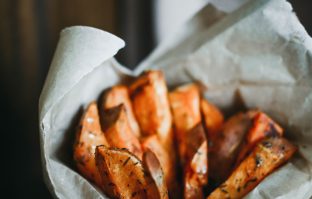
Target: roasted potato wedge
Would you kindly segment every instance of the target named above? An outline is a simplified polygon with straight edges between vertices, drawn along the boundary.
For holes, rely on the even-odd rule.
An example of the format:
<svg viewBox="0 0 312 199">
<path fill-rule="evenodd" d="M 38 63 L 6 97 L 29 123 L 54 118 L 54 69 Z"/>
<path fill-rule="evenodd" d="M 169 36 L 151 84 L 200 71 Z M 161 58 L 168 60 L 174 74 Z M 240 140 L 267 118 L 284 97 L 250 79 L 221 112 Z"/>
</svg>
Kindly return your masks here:
<svg viewBox="0 0 312 199">
<path fill-rule="evenodd" d="M 252 125 L 247 134 L 240 151 L 235 165 L 239 165 L 248 154 L 258 142 L 268 137 L 281 136 L 283 135 L 283 131 L 282 127 L 281 127 L 268 116 L 264 113 L 258 110 L 252 119 Z"/>
<path fill-rule="evenodd" d="M 164 148 L 159 140 L 157 135 L 152 135 L 145 138 L 141 141 L 143 151 L 146 151 L 151 150 L 156 156 L 160 162 L 162 168 L 164 172 L 166 177 L 168 177 L 172 174 L 170 174 L 171 167 L 170 162 L 170 157 L 169 155 Z"/>
<path fill-rule="evenodd" d="M 158 159 L 154 153 L 150 150 L 148 149 L 144 151 L 143 158 L 143 164 L 145 168 L 150 174 L 154 181 L 158 189 L 159 197 L 159 198 L 163 199 L 167 199 L 169 198 L 168 193 L 168 191 L 166 183 L 164 176 L 163 169 L 162 171 L 161 165 Z"/>
<path fill-rule="evenodd" d="M 102 145 L 96 147 L 95 158 L 97 167 L 101 176 L 103 184 L 103 189 L 107 195 L 113 198 L 133 198 L 144 199 L 146 198 L 159 199 L 159 193 L 156 185 L 149 173 L 145 170 L 143 166 L 141 161 L 134 155 L 126 149 L 112 148 L 108 148 Z"/>
<path fill-rule="evenodd" d="M 96 167 L 95 160 L 94 152 L 97 145 L 108 145 L 104 135 L 101 130 L 97 105 L 96 102 L 92 102 L 87 108 L 84 113 L 82 117 L 76 134 L 74 148 L 74 152 L 73 154 L 77 167 L 81 174 L 91 181 L 96 183 L 99 186 L 101 186 L 101 178 Z"/>
<path fill-rule="evenodd" d="M 176 193 L 177 185 L 175 168 L 175 164 L 172 164 L 173 160 L 171 159 L 172 155 L 169 154 L 165 149 L 161 143 L 157 135 L 152 135 L 145 138 L 141 141 L 142 145 L 143 151 L 152 151 L 156 156 L 159 161 L 165 175 L 166 183 L 170 192 L 171 196 L 175 191 Z"/>
<path fill-rule="evenodd" d="M 288 160 L 289 160 L 296 150 L 296 147 L 289 142 L 285 139 L 280 137 L 275 137 L 264 140 L 257 145 L 249 156 L 238 166 L 227 180 L 214 191 L 209 195 L 208 199 L 231 198 L 241 198 L 251 191 L 255 187 L 268 175 L 283 164 Z"/>
<path fill-rule="evenodd" d="M 252 117 L 250 113 L 238 113 L 227 120 L 224 125 L 221 131 L 217 135 L 217 136 L 212 138 L 209 142 L 209 175 L 211 179 L 217 183 L 223 182 L 229 175 L 234 166 L 242 142 L 252 123 Z"/>
<path fill-rule="evenodd" d="M 168 162 L 164 163 L 162 159 L 157 152 L 151 149 L 156 155 L 159 159 L 162 166 L 164 170 L 166 180 L 169 190 L 170 196 L 174 195 L 175 190 L 173 188 L 176 183 L 174 183 L 176 174 L 176 154 L 174 144 L 174 136 L 172 128 L 172 118 L 169 105 L 168 94 L 165 80 L 163 75 L 161 71 L 155 71 L 151 70 L 143 73 L 134 81 L 130 87 L 130 97 L 132 101 L 134 112 L 140 127 L 142 136 L 157 135 L 162 146 L 168 157 Z"/>
<path fill-rule="evenodd" d="M 132 129 L 130 126 L 126 113 L 125 104 L 121 104 L 117 106 L 109 109 L 101 110 L 102 114 L 101 115 L 101 123 L 102 129 L 109 144 L 109 146 L 120 148 L 126 148 L 140 159 L 142 159 L 143 152 L 142 151 L 141 145 L 138 139 L 133 133 Z"/>
<path fill-rule="evenodd" d="M 202 190 L 203 186 L 207 184 L 208 176 L 208 146 L 207 141 L 204 130 L 200 122 L 199 124 L 192 129 L 190 133 L 187 133 L 186 142 L 186 163 L 184 166 L 184 199 L 203 198 L 203 194 Z"/>
<path fill-rule="evenodd" d="M 173 116 L 173 122 L 175 129 L 175 134 L 177 139 L 179 151 L 180 159 L 183 165 L 185 162 L 185 154 L 187 149 L 186 146 L 186 134 L 190 132 L 191 129 L 201 122 L 200 105 L 200 93 L 198 87 L 194 84 L 187 84 L 182 86 L 178 87 L 169 93 L 169 99 L 172 112 Z"/>
<path fill-rule="evenodd" d="M 220 130 L 221 130 L 224 120 L 223 114 L 221 112 L 218 108 L 209 102 L 205 99 L 202 98 L 200 101 L 200 107 L 203 119 L 203 123 L 206 131 L 207 133 L 208 140 L 210 139 L 214 139 L 211 137 L 215 137 Z"/>
<path fill-rule="evenodd" d="M 130 87 L 130 96 L 133 104 L 134 112 L 144 137 L 149 135 L 156 134 L 159 136 L 161 142 L 166 145 L 168 142 L 170 146 L 173 140 L 172 125 L 172 118 L 169 105 L 167 88 L 165 80 L 163 75 L 161 71 L 146 71 L 135 80 Z"/>
<path fill-rule="evenodd" d="M 124 104 L 125 110 L 128 121 L 134 135 L 138 138 L 140 137 L 140 130 L 137 122 L 135 118 L 129 94 L 128 87 L 127 87 L 123 85 L 116 85 L 107 90 L 102 97 L 101 100 L 100 105 L 101 103 L 101 108 L 105 110 L 106 109 L 112 108 L 121 104 Z"/>
</svg>

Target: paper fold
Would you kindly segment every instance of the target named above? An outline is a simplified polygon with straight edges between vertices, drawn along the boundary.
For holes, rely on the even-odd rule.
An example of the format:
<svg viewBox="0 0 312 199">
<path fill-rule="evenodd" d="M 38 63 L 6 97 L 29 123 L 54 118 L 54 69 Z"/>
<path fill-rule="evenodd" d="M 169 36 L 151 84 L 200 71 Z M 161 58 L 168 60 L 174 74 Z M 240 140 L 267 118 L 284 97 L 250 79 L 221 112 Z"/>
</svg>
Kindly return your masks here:
<svg viewBox="0 0 312 199">
<path fill-rule="evenodd" d="M 95 28 L 83 26 L 72 26 L 74 27 L 65 28 L 61 33 L 60 37 L 44 86 L 39 101 L 40 119 L 41 121 L 49 108 L 53 107 L 53 103 L 57 102 L 63 96 L 82 78 L 96 68 L 102 63 L 115 55 L 119 50 L 125 46 L 124 41 L 112 34 Z"/>
</svg>

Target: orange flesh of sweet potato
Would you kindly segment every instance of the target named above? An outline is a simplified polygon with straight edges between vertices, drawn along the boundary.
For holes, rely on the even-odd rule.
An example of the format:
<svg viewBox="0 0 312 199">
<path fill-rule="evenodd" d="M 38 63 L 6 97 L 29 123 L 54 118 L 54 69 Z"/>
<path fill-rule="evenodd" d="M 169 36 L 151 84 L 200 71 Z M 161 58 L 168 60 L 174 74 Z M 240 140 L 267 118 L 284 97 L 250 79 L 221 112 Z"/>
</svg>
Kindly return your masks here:
<svg viewBox="0 0 312 199">
<path fill-rule="evenodd" d="M 133 105 L 133 109 L 137 120 L 141 130 L 142 137 L 147 136 L 153 135 L 157 135 L 161 144 L 164 149 L 169 160 L 170 164 L 164 165 L 161 158 L 159 158 L 157 152 L 153 151 L 159 159 L 164 170 L 166 180 L 169 190 L 170 197 L 175 192 L 173 189 L 177 183 L 175 182 L 176 170 L 176 154 L 174 144 L 174 135 L 172 129 L 172 118 L 169 105 L 168 94 L 166 83 L 163 75 L 161 71 L 148 70 L 143 73 L 131 84 L 129 89 L 130 93 L 130 97 Z M 166 166 L 168 169 L 169 171 L 166 170 Z"/>
<path fill-rule="evenodd" d="M 132 104 L 130 99 L 129 92 L 127 87 L 122 85 L 112 86 L 108 91 L 105 92 L 103 97 L 101 101 L 101 108 L 106 109 L 112 108 L 121 104 L 125 104 L 124 105 L 126 111 L 126 115 L 128 119 L 130 127 L 131 127 L 132 131 L 138 139 L 140 136 L 140 130 L 137 122 L 133 112 Z"/>
<path fill-rule="evenodd" d="M 97 106 L 96 102 L 92 102 L 87 108 L 81 119 L 78 130 L 76 134 L 75 142 L 74 147 L 74 159 L 76 163 L 77 167 L 81 174 L 91 181 L 95 182 L 99 186 L 101 186 L 101 178 L 96 167 L 94 156 L 95 149 L 97 145 L 108 145 L 104 135 L 101 130 Z"/>
<path fill-rule="evenodd" d="M 179 151 L 180 159 L 183 165 L 185 162 L 185 154 L 187 149 L 186 146 L 186 134 L 191 132 L 190 130 L 194 127 L 201 122 L 200 105 L 199 107 L 200 101 L 200 95 L 198 87 L 194 84 L 186 84 L 175 89 L 169 93 L 170 104 L 173 116 L 173 122 L 175 129 L 175 133 L 177 140 Z"/>
<path fill-rule="evenodd" d="M 170 192 L 175 192 L 177 185 L 176 177 L 175 166 L 172 162 L 171 156 L 165 149 L 162 145 L 157 135 L 152 135 L 145 138 L 141 141 L 143 150 L 144 152 L 149 150 L 153 152 L 159 161 L 162 169 L 165 175 L 166 183 Z"/>
<path fill-rule="evenodd" d="M 160 198 L 157 187 L 149 173 L 145 170 L 143 166 L 141 161 L 134 155 L 126 149 L 110 148 L 103 146 L 97 146 L 95 155 L 96 163 L 98 169 L 102 179 L 103 183 L 103 189 L 105 193 L 109 196 L 113 198 L 128 198 L 147 199 L 149 198 L 156 199 Z"/>
<path fill-rule="evenodd" d="M 236 164 L 237 166 L 243 160 L 257 143 L 262 140 L 268 137 L 275 136 L 282 136 L 283 134 L 283 129 L 275 122 L 269 117 L 265 114 L 263 112 L 257 111 L 257 112 L 253 118 L 252 125 L 248 132 L 246 136 L 245 142 L 244 142 L 237 159 Z"/>
<path fill-rule="evenodd" d="M 220 132 L 221 129 L 224 121 L 224 118 L 221 112 L 217 107 L 210 103 L 205 99 L 201 99 L 200 104 L 201 111 L 203 119 L 203 123 L 206 131 L 207 131 L 207 135 L 208 139 L 212 139 L 212 137 L 215 137 L 218 132 Z"/>
<path fill-rule="evenodd" d="M 254 188 L 267 176 L 290 159 L 295 152 L 297 148 L 284 138 L 278 137 L 273 137 L 264 140 L 259 143 L 254 149 L 250 155 L 235 169 L 228 179 L 209 195 L 207 199 L 232 198 L 241 198 L 251 191 Z"/>
<path fill-rule="evenodd" d="M 129 89 L 134 111 L 136 117 L 143 135 L 146 136 L 154 134 L 158 134 L 159 138 L 160 138 L 162 143 L 172 142 L 172 117 L 170 111 L 169 103 L 167 95 L 168 95 L 166 83 L 163 75 L 161 71 L 146 71 L 133 82 Z"/>
<path fill-rule="evenodd" d="M 137 137 L 134 135 L 132 130 L 129 124 L 128 118 L 126 114 L 125 104 L 121 104 L 117 106 L 109 109 L 103 110 L 102 109 L 101 120 L 102 128 L 104 132 L 106 139 L 110 146 L 120 148 L 126 148 L 140 159 L 142 159 L 143 151 L 142 153 L 141 145 Z"/>
<path fill-rule="evenodd" d="M 146 169 L 150 174 L 154 181 L 158 189 L 159 197 L 159 198 L 163 199 L 167 199 L 169 198 L 168 193 L 168 191 L 166 183 L 164 176 L 164 174 L 159 161 L 155 154 L 150 150 L 148 149 L 144 152 L 143 157 L 143 164 Z"/>
</svg>

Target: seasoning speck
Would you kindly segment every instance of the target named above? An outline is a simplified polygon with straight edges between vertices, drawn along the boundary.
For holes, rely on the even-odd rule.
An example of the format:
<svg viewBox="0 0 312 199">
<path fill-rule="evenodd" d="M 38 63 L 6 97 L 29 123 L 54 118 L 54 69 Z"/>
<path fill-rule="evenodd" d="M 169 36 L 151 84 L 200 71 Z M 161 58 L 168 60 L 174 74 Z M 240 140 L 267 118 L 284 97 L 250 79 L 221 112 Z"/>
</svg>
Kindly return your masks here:
<svg viewBox="0 0 312 199">
<path fill-rule="evenodd" d="M 261 166 L 263 161 L 261 157 L 257 154 L 256 153 L 255 159 L 256 167 L 260 167 Z"/>
<path fill-rule="evenodd" d="M 264 141 L 263 140 L 262 145 L 267 148 L 271 148 L 272 147 L 272 143 L 268 141 Z"/>
<path fill-rule="evenodd" d="M 130 157 L 129 157 L 124 161 L 123 166 L 125 166 L 127 164 L 130 159 Z"/>
</svg>

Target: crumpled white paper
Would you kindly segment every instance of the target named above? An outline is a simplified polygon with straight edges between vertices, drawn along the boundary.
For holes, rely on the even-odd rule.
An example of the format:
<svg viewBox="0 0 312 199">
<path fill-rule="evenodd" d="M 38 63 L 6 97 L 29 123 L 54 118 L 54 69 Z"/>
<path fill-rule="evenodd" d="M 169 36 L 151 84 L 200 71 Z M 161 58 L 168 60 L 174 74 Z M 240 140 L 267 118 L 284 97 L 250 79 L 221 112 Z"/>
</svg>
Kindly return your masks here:
<svg viewBox="0 0 312 199">
<path fill-rule="evenodd" d="M 204 8 L 170 38 L 166 40 L 133 72 L 121 66 L 113 57 L 124 44 L 122 40 L 108 33 L 89 27 L 73 27 L 63 30 L 39 102 L 39 119 L 42 159 L 46 183 L 56 198 L 106 198 L 103 193 L 76 172 L 74 168 L 72 157 L 72 145 L 74 137 L 74 126 L 78 121 L 80 112 L 89 102 L 98 98 L 102 90 L 124 80 L 126 76 L 139 74 L 143 70 L 150 68 L 156 68 L 164 71 L 169 86 L 195 81 L 201 82 L 207 89 L 205 96 L 226 112 L 242 103 L 248 108 L 258 107 L 265 111 L 286 128 L 286 136 L 293 142 L 298 145 L 300 154 L 295 157 L 287 164 L 261 182 L 246 198 L 311 198 L 312 192 L 312 41 L 292 11 L 291 5 L 284 0 L 254 0 L 230 14 L 226 14 L 209 5 Z"/>
</svg>

